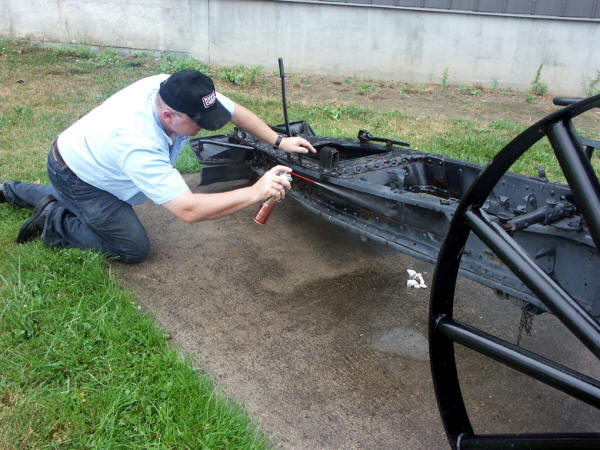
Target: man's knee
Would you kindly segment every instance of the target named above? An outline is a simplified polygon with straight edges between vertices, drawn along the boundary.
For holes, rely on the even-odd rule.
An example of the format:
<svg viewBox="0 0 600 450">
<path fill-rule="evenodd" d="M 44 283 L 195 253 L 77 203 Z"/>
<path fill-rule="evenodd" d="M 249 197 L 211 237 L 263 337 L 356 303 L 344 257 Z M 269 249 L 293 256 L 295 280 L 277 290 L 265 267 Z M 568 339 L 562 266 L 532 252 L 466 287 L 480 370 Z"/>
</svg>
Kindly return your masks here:
<svg viewBox="0 0 600 450">
<path fill-rule="evenodd" d="M 147 258 L 150 248 L 150 244 L 146 234 L 144 233 L 139 233 L 134 240 L 129 241 L 117 252 L 116 259 L 125 263 L 132 264 L 140 263 Z"/>
</svg>

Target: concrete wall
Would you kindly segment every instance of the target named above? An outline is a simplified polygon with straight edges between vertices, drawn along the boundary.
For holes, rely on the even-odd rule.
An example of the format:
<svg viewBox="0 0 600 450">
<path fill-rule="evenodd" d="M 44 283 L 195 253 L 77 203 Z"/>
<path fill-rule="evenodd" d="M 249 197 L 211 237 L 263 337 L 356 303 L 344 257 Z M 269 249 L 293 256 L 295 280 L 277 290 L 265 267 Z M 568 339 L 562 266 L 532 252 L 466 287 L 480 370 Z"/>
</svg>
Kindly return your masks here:
<svg viewBox="0 0 600 450">
<path fill-rule="evenodd" d="M 470 86 L 477 83 L 487 87 L 497 84 L 527 91 L 539 66 L 543 63 L 542 80 L 553 94 L 583 95 L 584 80 L 594 79 L 600 67 L 600 23 L 596 22 L 415 11 L 388 8 L 238 0 L 0 0 L 0 36 L 44 41 L 186 53 L 195 58 L 217 65 L 262 65 L 268 70 L 276 70 L 278 57 L 284 57 L 287 72 L 300 72 L 359 76 L 416 82 L 439 82 L 446 67 L 450 83 Z"/>
</svg>

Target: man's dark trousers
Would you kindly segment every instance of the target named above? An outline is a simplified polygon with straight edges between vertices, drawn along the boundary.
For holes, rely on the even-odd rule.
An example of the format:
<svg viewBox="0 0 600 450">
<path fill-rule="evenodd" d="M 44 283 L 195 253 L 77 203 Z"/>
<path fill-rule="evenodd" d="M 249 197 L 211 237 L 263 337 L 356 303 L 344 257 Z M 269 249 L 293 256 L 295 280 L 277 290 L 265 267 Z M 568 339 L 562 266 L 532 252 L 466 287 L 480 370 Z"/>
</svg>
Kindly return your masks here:
<svg viewBox="0 0 600 450">
<path fill-rule="evenodd" d="M 128 263 L 136 263 L 146 259 L 150 245 L 144 228 L 130 205 L 107 192 L 90 185 L 82 180 L 67 167 L 57 161 L 51 149 L 48 155 L 47 166 L 51 185 L 40 185 L 10 181 L 4 182 L 4 194 L 8 203 L 21 207 L 35 206 L 45 195 L 52 195 L 58 200 L 57 205 L 51 212 L 46 220 L 41 240 L 48 245 L 70 248 L 94 249 L 114 259 Z"/>
</svg>

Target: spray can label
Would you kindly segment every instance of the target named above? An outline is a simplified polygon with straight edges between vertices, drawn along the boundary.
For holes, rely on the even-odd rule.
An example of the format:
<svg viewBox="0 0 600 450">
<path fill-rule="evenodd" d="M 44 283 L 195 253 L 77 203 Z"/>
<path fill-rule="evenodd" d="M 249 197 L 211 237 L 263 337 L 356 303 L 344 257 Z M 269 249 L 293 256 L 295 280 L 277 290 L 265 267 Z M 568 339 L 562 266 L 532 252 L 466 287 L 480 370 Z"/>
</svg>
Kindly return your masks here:
<svg viewBox="0 0 600 450">
<path fill-rule="evenodd" d="M 261 206 L 257 212 L 253 217 L 254 221 L 259 224 L 264 225 L 267 221 L 276 204 L 275 197 L 272 197 L 262 203 Z"/>
<path fill-rule="evenodd" d="M 262 203 L 258 211 L 253 217 L 254 222 L 262 225 L 266 224 L 266 223 L 276 204 L 277 203 L 274 196 L 268 199 Z M 278 175 L 286 175 L 289 181 L 291 181 L 291 175 L 284 173 L 286 172 L 282 172 Z"/>
</svg>

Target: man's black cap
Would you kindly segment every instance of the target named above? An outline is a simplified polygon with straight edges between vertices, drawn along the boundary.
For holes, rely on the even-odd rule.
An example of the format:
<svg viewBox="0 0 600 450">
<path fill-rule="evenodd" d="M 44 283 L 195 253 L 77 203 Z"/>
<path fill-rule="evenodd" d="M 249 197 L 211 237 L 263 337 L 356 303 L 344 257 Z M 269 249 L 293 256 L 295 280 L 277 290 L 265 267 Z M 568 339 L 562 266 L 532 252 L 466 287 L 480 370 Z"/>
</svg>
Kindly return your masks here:
<svg viewBox="0 0 600 450">
<path fill-rule="evenodd" d="M 226 124 L 231 118 L 231 113 L 221 104 L 217 98 L 214 84 L 211 78 L 196 70 L 182 70 L 171 75 L 160 85 L 159 94 L 166 104 L 175 110 L 186 114 L 201 127 L 208 130 L 217 130 Z"/>
</svg>

